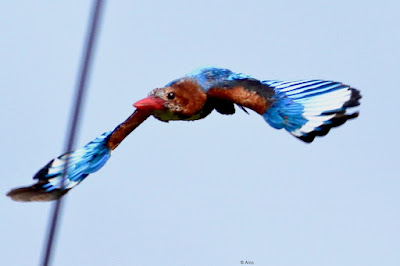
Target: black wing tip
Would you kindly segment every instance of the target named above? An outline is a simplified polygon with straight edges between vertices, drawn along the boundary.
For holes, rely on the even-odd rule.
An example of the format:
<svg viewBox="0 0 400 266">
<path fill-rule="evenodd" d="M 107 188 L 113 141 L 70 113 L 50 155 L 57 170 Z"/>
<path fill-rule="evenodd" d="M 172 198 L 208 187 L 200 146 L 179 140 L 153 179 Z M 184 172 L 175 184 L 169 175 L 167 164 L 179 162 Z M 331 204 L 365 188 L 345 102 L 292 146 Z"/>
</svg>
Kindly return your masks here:
<svg viewBox="0 0 400 266">
<path fill-rule="evenodd" d="M 351 95 L 349 100 L 348 101 L 344 103 L 343 107 L 346 108 L 359 106 L 360 104 L 359 100 L 362 98 L 362 95 L 361 95 L 359 90 L 353 88 L 349 88 L 350 92 L 351 90 Z"/>
<path fill-rule="evenodd" d="M 58 189 L 48 192 L 47 192 L 41 188 L 41 184 L 34 184 L 34 185 L 27 187 L 22 187 L 14 189 L 13 189 L 6 194 L 9 197 L 13 200 L 19 202 L 44 202 L 56 200 L 63 196 L 64 195 L 69 191 L 67 190 L 62 190 Z"/>
<path fill-rule="evenodd" d="M 33 179 L 40 179 L 38 180 L 48 179 L 47 175 L 48 173 L 49 168 L 54 161 L 56 159 L 53 159 L 51 160 L 42 168 L 33 176 Z"/>
<path fill-rule="evenodd" d="M 316 136 L 323 136 L 327 135 L 331 128 L 337 127 L 343 124 L 348 120 L 354 119 L 359 116 L 359 111 L 350 114 L 346 114 L 345 111 L 339 112 L 327 112 L 322 114 L 327 115 L 335 114 L 335 116 L 331 119 L 329 124 L 325 124 L 319 127 L 319 129 L 311 132 L 303 136 L 295 136 L 299 139 L 307 143 L 312 143 Z M 362 97 L 359 90 L 349 87 L 351 94 L 350 99 L 343 104 L 342 108 L 345 109 L 361 105 L 359 101 Z"/>
<path fill-rule="evenodd" d="M 319 137 L 327 135 L 332 128 L 337 127 L 342 125 L 348 120 L 354 119 L 355 118 L 359 116 L 359 112 L 357 112 L 350 114 L 346 114 L 342 112 L 343 113 L 337 113 L 337 115 L 328 121 L 332 122 L 331 123 L 320 126 L 318 130 L 315 130 L 306 134 L 307 135 L 299 136 L 295 136 L 299 139 L 307 143 L 312 143 L 315 138 L 315 137 L 319 136 Z"/>
</svg>

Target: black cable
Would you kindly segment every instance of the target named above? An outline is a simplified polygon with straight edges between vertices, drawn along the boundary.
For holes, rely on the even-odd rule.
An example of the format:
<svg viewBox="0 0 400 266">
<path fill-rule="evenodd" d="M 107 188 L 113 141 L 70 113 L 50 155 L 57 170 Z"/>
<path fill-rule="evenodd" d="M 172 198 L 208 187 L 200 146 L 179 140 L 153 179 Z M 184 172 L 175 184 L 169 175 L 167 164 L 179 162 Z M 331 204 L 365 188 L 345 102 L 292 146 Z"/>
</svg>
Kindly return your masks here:
<svg viewBox="0 0 400 266">
<path fill-rule="evenodd" d="M 93 4 L 88 38 L 87 38 L 83 56 L 83 61 L 81 67 L 80 75 L 76 87 L 76 93 L 75 97 L 74 108 L 70 122 L 69 136 L 66 145 L 66 151 L 67 153 L 71 152 L 74 146 L 75 138 L 79 120 L 81 107 L 85 94 L 88 74 L 92 56 L 94 44 L 95 44 L 100 16 L 104 0 L 96 0 Z M 50 221 L 50 226 L 46 243 L 46 247 L 44 251 L 42 265 L 44 266 L 48 266 L 50 261 L 54 241 L 56 233 L 58 218 L 60 214 L 63 200 L 63 196 L 54 203 L 52 218 Z M 69 161 L 69 157 L 67 157 L 63 172 L 61 188 L 63 187 L 67 172 Z"/>
</svg>

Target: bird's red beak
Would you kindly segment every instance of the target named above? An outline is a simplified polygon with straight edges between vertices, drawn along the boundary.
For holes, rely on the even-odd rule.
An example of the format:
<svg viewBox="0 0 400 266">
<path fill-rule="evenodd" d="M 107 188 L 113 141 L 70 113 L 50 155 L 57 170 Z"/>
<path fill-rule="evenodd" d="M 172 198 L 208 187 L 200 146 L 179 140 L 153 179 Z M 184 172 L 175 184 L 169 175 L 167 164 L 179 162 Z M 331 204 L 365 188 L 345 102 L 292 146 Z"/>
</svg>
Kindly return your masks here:
<svg viewBox="0 0 400 266">
<path fill-rule="evenodd" d="M 150 111 L 155 110 L 161 110 L 166 108 L 165 105 L 165 100 L 151 96 L 148 97 L 141 100 L 140 100 L 133 104 L 133 106 L 140 110 Z"/>
</svg>

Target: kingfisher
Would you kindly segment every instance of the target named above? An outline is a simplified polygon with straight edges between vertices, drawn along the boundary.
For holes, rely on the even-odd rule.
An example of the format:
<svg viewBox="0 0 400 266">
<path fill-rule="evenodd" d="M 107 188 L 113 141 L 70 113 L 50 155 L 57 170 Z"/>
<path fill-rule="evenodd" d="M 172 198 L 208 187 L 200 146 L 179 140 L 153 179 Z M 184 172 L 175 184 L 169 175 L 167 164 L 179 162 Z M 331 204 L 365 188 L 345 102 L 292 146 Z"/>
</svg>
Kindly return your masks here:
<svg viewBox="0 0 400 266">
<path fill-rule="evenodd" d="M 80 183 L 90 174 L 100 169 L 109 159 L 113 150 L 134 130 L 150 116 L 164 122 L 175 120 L 191 121 L 205 118 L 214 110 L 223 115 L 231 115 L 235 113 L 235 105 L 247 113 L 247 108 L 261 115 L 266 122 L 275 129 L 284 129 L 303 142 L 310 143 L 318 136 L 324 136 L 334 127 L 340 126 L 348 120 L 356 118 L 359 114 L 358 110 L 352 111 L 353 107 L 359 106 L 360 92 L 353 88 L 340 82 L 312 79 L 287 81 L 271 80 L 260 80 L 248 75 L 234 72 L 228 69 L 213 67 L 203 67 L 170 82 L 163 87 L 152 90 L 147 97 L 132 104 L 136 109 L 128 118 L 113 130 L 104 133 L 83 147 L 53 159 L 35 174 L 33 178 L 37 182 L 30 186 L 13 189 L 7 195 L 16 201 L 26 202 L 35 201 L 49 201 L 58 199 Z M 63 171 L 67 171 L 64 178 Z"/>
</svg>

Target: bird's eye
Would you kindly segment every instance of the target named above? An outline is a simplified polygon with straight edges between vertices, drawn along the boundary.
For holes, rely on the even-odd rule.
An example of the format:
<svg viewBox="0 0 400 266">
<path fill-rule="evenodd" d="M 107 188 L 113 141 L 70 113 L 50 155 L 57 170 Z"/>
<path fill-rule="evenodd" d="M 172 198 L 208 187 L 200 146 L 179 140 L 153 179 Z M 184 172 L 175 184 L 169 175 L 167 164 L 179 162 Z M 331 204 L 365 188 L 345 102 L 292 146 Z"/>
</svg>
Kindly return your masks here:
<svg viewBox="0 0 400 266">
<path fill-rule="evenodd" d="M 173 100 L 175 98 L 175 94 L 173 92 L 169 92 L 171 93 L 168 93 L 167 98 L 171 100 Z"/>
</svg>

